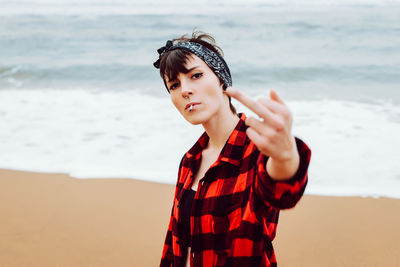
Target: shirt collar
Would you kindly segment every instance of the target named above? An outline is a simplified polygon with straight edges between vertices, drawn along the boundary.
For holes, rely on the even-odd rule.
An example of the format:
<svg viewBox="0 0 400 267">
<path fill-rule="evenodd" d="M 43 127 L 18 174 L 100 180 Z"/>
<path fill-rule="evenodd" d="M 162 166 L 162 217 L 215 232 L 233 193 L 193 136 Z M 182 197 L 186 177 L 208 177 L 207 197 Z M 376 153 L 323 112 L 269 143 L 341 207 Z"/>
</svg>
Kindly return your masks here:
<svg viewBox="0 0 400 267">
<path fill-rule="evenodd" d="M 245 121 L 246 117 L 244 113 L 239 113 L 238 116 L 240 119 L 225 144 L 219 156 L 218 160 L 226 162 L 232 164 L 236 166 L 240 165 L 244 150 L 244 146 L 247 137 L 246 132 L 247 126 L 245 125 Z M 187 153 L 187 159 L 196 161 L 200 159 L 203 149 L 208 145 L 209 137 L 205 131 L 193 146 Z"/>
</svg>

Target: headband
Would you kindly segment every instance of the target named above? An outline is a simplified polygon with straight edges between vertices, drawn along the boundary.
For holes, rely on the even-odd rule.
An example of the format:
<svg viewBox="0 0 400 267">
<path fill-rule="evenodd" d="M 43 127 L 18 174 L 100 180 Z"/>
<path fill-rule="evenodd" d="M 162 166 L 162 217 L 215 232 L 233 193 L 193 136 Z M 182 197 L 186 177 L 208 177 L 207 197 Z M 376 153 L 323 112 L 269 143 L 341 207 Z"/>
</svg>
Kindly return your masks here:
<svg viewBox="0 0 400 267">
<path fill-rule="evenodd" d="M 168 52 L 177 49 L 183 49 L 187 50 L 191 52 L 203 60 L 213 71 L 223 82 L 227 86 L 232 86 L 232 80 L 231 76 L 230 71 L 224 59 L 215 52 L 200 44 L 195 42 L 187 42 L 179 43 L 175 45 L 172 45 L 172 41 L 168 40 L 165 46 L 161 47 L 157 51 L 159 54 L 159 59 L 155 62 L 153 64 L 157 69 L 160 68 L 160 61 L 163 55 Z"/>
</svg>

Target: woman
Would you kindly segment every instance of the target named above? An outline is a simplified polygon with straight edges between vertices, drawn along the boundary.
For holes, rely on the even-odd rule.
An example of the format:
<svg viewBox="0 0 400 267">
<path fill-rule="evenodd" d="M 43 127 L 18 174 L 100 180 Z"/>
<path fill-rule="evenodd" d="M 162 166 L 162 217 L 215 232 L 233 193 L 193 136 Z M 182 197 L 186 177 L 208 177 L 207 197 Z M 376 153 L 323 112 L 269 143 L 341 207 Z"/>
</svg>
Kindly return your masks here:
<svg viewBox="0 0 400 267">
<path fill-rule="evenodd" d="M 276 92 L 271 91 L 270 98 L 263 98 L 255 101 L 233 87 L 229 69 L 222 56 L 222 51 L 216 46 L 213 38 L 207 34 L 194 32 L 190 38 L 185 36 L 167 42 L 165 46 L 158 50 L 159 58 L 153 65 L 160 70 L 160 74 L 175 106 L 185 119 L 192 124 L 202 124 L 205 131 L 191 149 L 183 156 L 179 169 L 171 216 L 163 250 L 160 266 L 276 266 L 276 260 L 272 244 L 275 234 L 280 210 L 294 207 L 301 197 L 307 183 L 307 172 L 311 152 L 305 143 L 291 135 L 292 117 L 291 112 Z M 260 118 L 246 117 L 243 113 L 238 114 L 230 102 L 232 96 L 256 113 Z"/>
</svg>

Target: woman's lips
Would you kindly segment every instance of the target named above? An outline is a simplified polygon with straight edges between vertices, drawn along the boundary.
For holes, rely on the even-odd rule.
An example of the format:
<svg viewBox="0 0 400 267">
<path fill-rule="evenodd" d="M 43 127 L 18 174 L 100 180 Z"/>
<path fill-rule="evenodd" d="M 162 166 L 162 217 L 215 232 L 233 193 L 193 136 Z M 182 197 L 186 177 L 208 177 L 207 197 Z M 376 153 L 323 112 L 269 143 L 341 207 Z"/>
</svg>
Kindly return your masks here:
<svg viewBox="0 0 400 267">
<path fill-rule="evenodd" d="M 185 108 L 185 110 L 188 110 L 189 108 L 189 111 L 193 110 L 193 108 L 194 108 L 201 103 L 196 102 L 192 102 L 188 104 L 187 104 Z"/>
</svg>

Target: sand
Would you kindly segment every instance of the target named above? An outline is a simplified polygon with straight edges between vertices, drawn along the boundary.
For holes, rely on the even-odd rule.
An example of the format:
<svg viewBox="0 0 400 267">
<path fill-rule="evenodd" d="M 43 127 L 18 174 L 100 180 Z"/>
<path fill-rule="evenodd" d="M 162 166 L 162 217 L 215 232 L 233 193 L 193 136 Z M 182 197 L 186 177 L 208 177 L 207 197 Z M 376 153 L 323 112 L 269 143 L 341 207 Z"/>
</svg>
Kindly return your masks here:
<svg viewBox="0 0 400 267">
<path fill-rule="evenodd" d="M 0 170 L 0 266 L 158 266 L 171 208 L 174 186 L 148 182 L 132 179 L 76 179 L 64 174 L 49 174 L 7 170 Z M 279 266 L 400 266 L 400 199 L 347 197 L 328 197 L 305 195 L 295 209 L 281 211 L 277 234 L 274 244 Z"/>
</svg>

